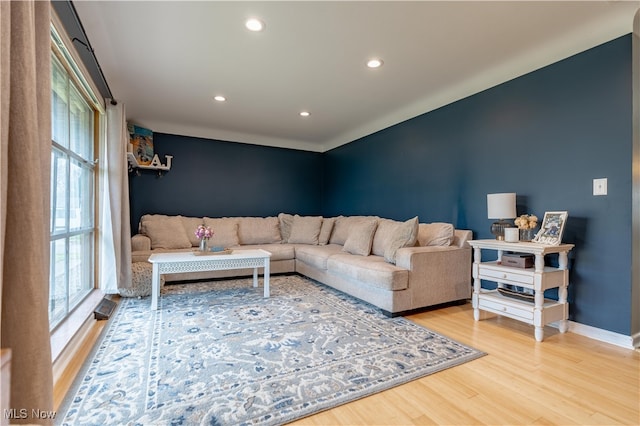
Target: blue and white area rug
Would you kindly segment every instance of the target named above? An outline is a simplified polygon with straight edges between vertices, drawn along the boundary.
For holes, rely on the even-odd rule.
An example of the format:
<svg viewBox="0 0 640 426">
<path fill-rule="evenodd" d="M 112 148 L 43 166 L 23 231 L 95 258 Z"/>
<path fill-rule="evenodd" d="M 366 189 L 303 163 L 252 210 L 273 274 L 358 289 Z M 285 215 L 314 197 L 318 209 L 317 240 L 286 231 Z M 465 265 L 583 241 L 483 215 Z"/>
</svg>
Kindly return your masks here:
<svg viewBox="0 0 640 426">
<path fill-rule="evenodd" d="M 60 420 L 66 425 L 220 425 L 281 424 L 325 410 L 480 357 L 483 353 L 426 329 L 402 317 L 388 318 L 366 303 L 297 275 L 271 277 L 271 297 L 264 300 L 262 288 L 252 288 L 250 278 L 166 286 L 157 311 L 150 311 L 150 299 L 122 299 L 102 338 L 62 409 Z"/>
</svg>

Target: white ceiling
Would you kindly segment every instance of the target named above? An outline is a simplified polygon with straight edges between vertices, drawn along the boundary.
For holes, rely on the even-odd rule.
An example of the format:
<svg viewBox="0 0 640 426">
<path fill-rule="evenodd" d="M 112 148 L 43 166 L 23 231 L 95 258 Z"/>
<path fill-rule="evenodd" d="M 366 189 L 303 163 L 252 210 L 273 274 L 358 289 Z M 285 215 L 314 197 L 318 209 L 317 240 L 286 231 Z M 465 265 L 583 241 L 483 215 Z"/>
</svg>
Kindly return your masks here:
<svg viewBox="0 0 640 426">
<path fill-rule="evenodd" d="M 632 31 L 633 19 L 640 1 L 446 1 L 381 2 L 297 1 L 283 2 L 75 1 L 75 6 L 115 99 L 125 104 L 128 120 L 158 132 L 323 152 L 585 50 Z M 260 17 L 266 24 L 266 30 L 255 34 L 245 29 L 244 22 L 247 17 Z M 384 67 L 371 71 L 364 64 L 372 55 L 384 59 Z M 214 102 L 213 95 L 222 94 L 228 99 L 225 103 Z M 299 117 L 300 110 L 311 111 L 311 117 Z"/>
</svg>

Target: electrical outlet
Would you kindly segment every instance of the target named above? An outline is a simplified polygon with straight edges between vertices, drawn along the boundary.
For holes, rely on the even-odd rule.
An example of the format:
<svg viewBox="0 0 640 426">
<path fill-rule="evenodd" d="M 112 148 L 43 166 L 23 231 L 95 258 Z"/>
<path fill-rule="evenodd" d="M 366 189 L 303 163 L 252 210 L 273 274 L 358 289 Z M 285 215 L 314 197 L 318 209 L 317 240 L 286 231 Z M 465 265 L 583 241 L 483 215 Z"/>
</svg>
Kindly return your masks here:
<svg viewBox="0 0 640 426">
<path fill-rule="evenodd" d="M 593 195 L 596 196 L 607 195 L 607 178 L 601 178 L 597 179 L 593 179 Z"/>
</svg>

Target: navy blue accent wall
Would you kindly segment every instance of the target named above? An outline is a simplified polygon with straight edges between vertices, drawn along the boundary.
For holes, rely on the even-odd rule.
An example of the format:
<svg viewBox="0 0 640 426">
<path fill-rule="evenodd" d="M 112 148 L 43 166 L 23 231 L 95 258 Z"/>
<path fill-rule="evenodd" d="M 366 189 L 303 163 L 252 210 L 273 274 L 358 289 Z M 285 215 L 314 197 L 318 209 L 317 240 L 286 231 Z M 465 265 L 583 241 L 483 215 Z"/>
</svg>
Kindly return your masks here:
<svg viewBox="0 0 640 426">
<path fill-rule="evenodd" d="M 386 129 L 325 153 L 325 187 L 323 193 L 323 211 L 325 215 L 348 214 L 372 214 L 398 219 L 419 215 L 421 222 L 446 221 L 474 231 L 474 238 L 491 238 L 486 209 L 486 193 L 517 192 L 518 214 L 533 213 L 542 218 L 545 211 L 569 211 L 569 217 L 563 241 L 577 245 L 570 257 L 570 320 L 630 336 L 631 309 L 632 75 L 631 35 L 628 35 L 459 101 Z M 608 177 L 608 196 L 592 196 L 592 179 Z"/>
<path fill-rule="evenodd" d="M 317 215 L 321 213 L 322 172 L 322 154 L 311 152 L 228 142 L 158 133 L 154 133 L 154 150 L 165 164 L 164 154 L 174 156 L 171 170 L 159 177 L 154 171 L 141 171 L 139 176 L 134 174 L 130 175 L 130 201 L 132 230 L 135 234 L 140 217 L 144 214 L 151 213 L 176 215 L 220 217 L 225 216 L 274 216 L 281 212 L 297 213 L 303 215 Z"/>
<path fill-rule="evenodd" d="M 400 220 L 418 215 L 422 222 L 441 221 L 459 223 L 460 216 L 464 214 L 463 205 L 460 195 L 464 188 L 466 172 L 460 142 L 460 121 L 465 119 L 454 110 L 444 108 L 391 127 L 325 153 L 325 190 L 322 204 L 326 216 L 339 215 L 370 214 Z"/>
<path fill-rule="evenodd" d="M 563 240 L 577 245 L 570 257 L 570 318 L 580 323 L 628 335 L 631 327 L 631 219 L 632 85 L 631 34 L 531 73 L 322 154 L 164 134 L 154 133 L 154 147 L 164 163 L 164 154 L 174 155 L 173 169 L 160 178 L 148 171 L 130 178 L 132 229 L 136 229 L 140 216 L 146 213 L 182 214 L 188 216 L 272 216 L 282 211 L 306 215 L 371 214 L 402 220 L 418 215 L 422 222 L 445 221 L 474 231 L 474 238 L 491 238 L 486 211 L 486 193 L 517 192 L 518 213 L 533 213 L 542 218 L 545 211 L 567 210 L 570 214 Z M 592 178 L 608 177 L 609 195 L 602 197 L 592 196 Z"/>
</svg>

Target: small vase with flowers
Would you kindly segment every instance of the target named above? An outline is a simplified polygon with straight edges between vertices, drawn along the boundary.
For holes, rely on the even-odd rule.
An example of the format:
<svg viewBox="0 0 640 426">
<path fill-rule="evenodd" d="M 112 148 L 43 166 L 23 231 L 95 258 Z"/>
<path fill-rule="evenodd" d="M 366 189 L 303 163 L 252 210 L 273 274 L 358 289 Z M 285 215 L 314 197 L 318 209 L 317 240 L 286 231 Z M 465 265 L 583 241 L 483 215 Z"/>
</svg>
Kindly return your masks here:
<svg viewBox="0 0 640 426">
<path fill-rule="evenodd" d="M 528 242 L 534 239 L 535 233 L 535 228 L 537 227 L 538 219 L 535 215 L 524 214 L 517 217 L 514 221 L 515 225 L 519 228 L 519 237 L 520 241 Z"/>
<path fill-rule="evenodd" d="M 202 253 L 208 251 L 208 242 L 209 238 L 213 237 L 214 233 L 212 229 L 203 225 L 199 225 L 195 232 L 196 237 L 200 240 L 199 249 Z"/>
</svg>

